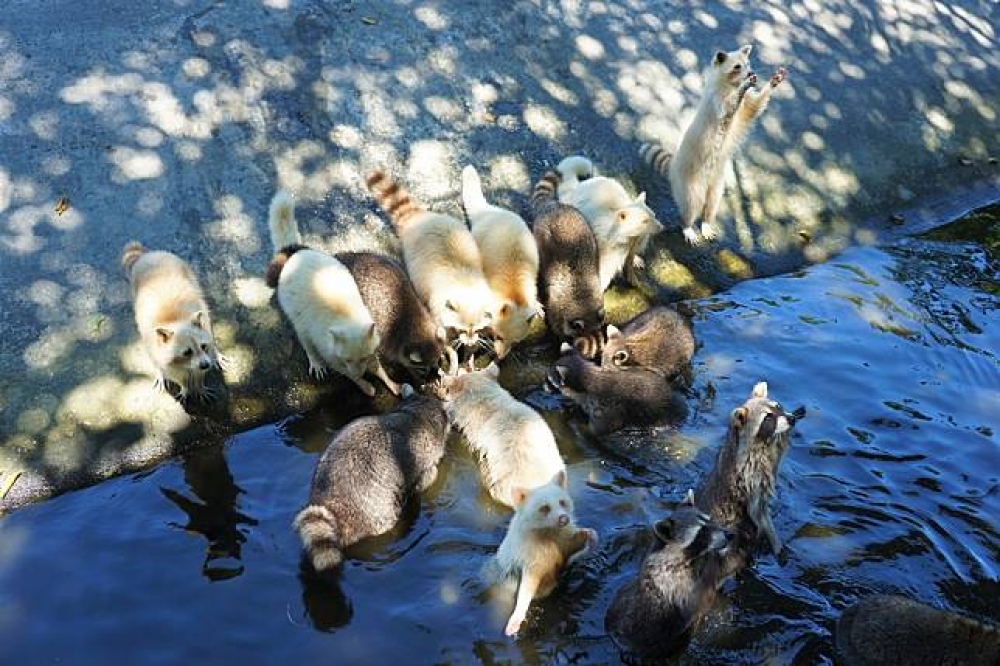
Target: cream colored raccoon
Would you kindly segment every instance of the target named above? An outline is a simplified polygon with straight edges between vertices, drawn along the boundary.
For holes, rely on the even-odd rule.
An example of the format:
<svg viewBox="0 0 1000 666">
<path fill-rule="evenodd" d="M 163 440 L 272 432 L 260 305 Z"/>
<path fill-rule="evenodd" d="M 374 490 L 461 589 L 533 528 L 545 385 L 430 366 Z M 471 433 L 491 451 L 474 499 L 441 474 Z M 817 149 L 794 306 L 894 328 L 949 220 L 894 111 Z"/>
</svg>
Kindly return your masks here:
<svg viewBox="0 0 1000 666">
<path fill-rule="evenodd" d="M 268 285 L 277 289 L 278 302 L 292 324 L 308 358 L 310 374 L 319 379 L 324 379 L 328 367 L 350 379 L 368 396 L 375 395 L 375 387 L 363 377 L 371 370 L 395 393 L 399 393 L 399 386 L 389 378 L 376 355 L 380 339 L 371 315 L 365 306 L 351 272 L 331 255 L 303 246 L 294 215 L 294 204 L 289 193 L 279 191 L 272 200 L 269 215 L 269 228 L 276 255 L 267 272 Z"/>
<path fill-rule="evenodd" d="M 505 629 L 507 636 L 518 634 L 532 599 L 546 597 L 556 586 L 563 569 L 597 547 L 598 535 L 593 529 L 580 528 L 575 525 L 572 500 L 566 489 L 567 484 L 565 471 L 561 471 L 547 483 L 531 491 L 520 488 L 514 490 L 515 513 L 496 555 L 491 562 L 492 574 L 499 581 L 512 580 L 517 582 L 516 602 Z"/>
<path fill-rule="evenodd" d="M 165 390 L 169 383 L 179 387 L 178 397 L 183 403 L 191 394 L 203 400 L 215 398 L 215 390 L 205 387 L 205 376 L 212 367 L 219 367 L 221 359 L 216 347 L 212 331 L 209 310 L 195 275 L 188 264 L 174 254 L 163 251 L 149 251 L 137 241 L 126 243 L 123 251 L 122 264 L 131 287 L 136 324 L 147 352 L 156 369 L 155 386 Z"/>
<path fill-rule="evenodd" d="M 473 235 L 481 255 L 484 274 L 500 305 L 493 327 L 495 353 L 502 360 L 513 345 L 527 337 L 532 321 L 543 313 L 538 297 L 537 285 L 539 265 L 539 252 L 532 233 L 523 219 L 515 213 L 487 202 L 483 194 L 480 179 L 474 167 L 466 166 L 462 173 L 462 197 Z"/>
<path fill-rule="evenodd" d="M 493 499 L 510 507 L 516 507 L 515 489 L 531 490 L 546 484 L 558 473 L 566 469 L 550 428 L 542 417 L 532 408 L 516 399 L 498 384 L 499 367 L 492 362 L 488 367 L 480 371 L 442 378 L 442 395 L 449 418 L 464 434 L 472 451 L 478 455 L 484 483 Z"/>
<path fill-rule="evenodd" d="M 482 259 L 474 238 L 463 222 L 450 216 L 430 211 L 415 202 L 406 190 L 382 171 L 376 171 L 369 175 L 366 182 L 376 201 L 388 215 L 401 241 L 406 269 L 418 293 L 440 325 L 456 331 L 459 343 L 472 348 L 483 344 L 479 333 L 493 325 L 499 307 L 483 273 Z"/>
<path fill-rule="evenodd" d="M 590 160 L 581 156 L 571 156 L 563 160 L 557 167 L 561 177 L 558 193 L 561 202 L 575 207 L 584 215 L 593 230 L 599 246 L 599 270 L 601 289 L 606 290 L 615 276 L 624 269 L 629 283 L 638 284 L 636 269 L 641 269 L 644 264 L 641 254 L 646 249 L 649 239 L 663 228 L 645 202 L 645 192 L 633 198 L 617 180 L 597 175 Z"/>
<path fill-rule="evenodd" d="M 662 149 L 645 143 L 639 150 L 643 158 L 661 173 L 669 178 L 672 194 L 680 211 L 684 237 L 690 244 L 698 244 L 718 237 L 722 231 L 716 219 L 724 190 L 726 171 L 733 155 L 755 120 L 767 107 L 773 89 L 787 78 L 787 70 L 781 67 L 772 75 L 769 84 L 760 89 L 755 88 L 757 80 L 748 60 L 753 47 L 746 45 L 730 53 L 718 51 L 703 74 L 704 90 L 693 119 L 685 131 L 675 155 L 671 157 Z M 700 233 L 695 226 L 701 219 Z"/>
</svg>

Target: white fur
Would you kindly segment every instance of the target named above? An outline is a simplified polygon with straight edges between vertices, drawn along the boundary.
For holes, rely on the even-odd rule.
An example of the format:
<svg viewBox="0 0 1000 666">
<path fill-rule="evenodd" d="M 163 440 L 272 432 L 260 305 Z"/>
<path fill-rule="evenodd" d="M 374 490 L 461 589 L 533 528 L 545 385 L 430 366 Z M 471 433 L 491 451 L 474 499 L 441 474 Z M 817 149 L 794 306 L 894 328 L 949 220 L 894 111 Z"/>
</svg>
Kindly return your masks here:
<svg viewBox="0 0 1000 666">
<path fill-rule="evenodd" d="M 278 301 L 292 324 L 309 360 L 309 372 L 318 379 L 324 378 L 328 367 L 349 378 L 370 396 L 375 394 L 375 387 L 362 377 L 370 370 L 382 376 L 380 364 L 375 354 L 379 341 L 379 335 L 349 270 L 334 258 L 320 251 L 304 249 L 292 254 L 282 269 L 278 285 Z M 300 238 L 288 195 L 280 191 L 272 201 L 269 225 L 276 252 Z"/>
<path fill-rule="evenodd" d="M 559 200 L 578 209 L 587 220 L 593 231 L 599 247 L 599 272 L 602 291 L 607 289 L 614 277 L 625 268 L 633 268 L 626 265 L 627 260 L 634 262 L 634 267 L 641 267 L 642 261 L 639 255 L 645 248 L 651 236 L 662 230 L 662 225 L 657 221 L 654 212 L 645 204 L 645 192 L 633 199 L 619 182 L 611 178 L 595 175 L 581 182 L 576 175 L 588 171 L 589 160 L 581 156 L 572 156 L 563 160 L 558 167 L 562 179 L 559 192 Z M 592 163 L 588 172 L 594 174 Z"/>
<path fill-rule="evenodd" d="M 515 213 L 487 202 L 483 194 L 480 179 L 474 167 L 466 166 L 462 173 L 462 194 L 464 206 L 470 222 L 471 231 L 480 253 L 484 274 L 499 306 L 493 326 L 495 337 L 495 350 L 498 358 L 503 358 L 512 346 L 527 337 L 533 319 L 543 313 L 537 298 L 537 280 L 539 265 L 538 249 L 532 233 L 523 219 Z"/>
<path fill-rule="evenodd" d="M 551 431 L 544 419 L 529 406 L 517 400 L 497 383 L 498 366 L 492 364 L 488 369 L 455 377 L 443 378 L 447 388 L 445 407 L 452 422 L 462 430 L 472 450 L 479 456 L 485 485 L 494 499 L 510 507 L 515 507 L 515 489 L 532 490 L 548 483 L 558 473 L 566 469 Z"/>
<path fill-rule="evenodd" d="M 696 244 L 715 238 L 722 233 L 716 218 L 724 191 L 726 174 L 733 155 L 755 119 L 766 108 L 772 89 L 783 80 L 784 74 L 759 90 L 751 87 L 757 79 L 751 77 L 749 57 L 752 48 L 748 45 L 726 54 L 721 63 L 716 56 L 703 72 L 704 89 L 692 121 L 685 130 L 676 153 L 671 159 L 668 174 L 673 196 L 681 212 L 683 232 L 689 243 Z M 702 223 L 700 233 L 695 226 L 700 217 Z"/>
</svg>

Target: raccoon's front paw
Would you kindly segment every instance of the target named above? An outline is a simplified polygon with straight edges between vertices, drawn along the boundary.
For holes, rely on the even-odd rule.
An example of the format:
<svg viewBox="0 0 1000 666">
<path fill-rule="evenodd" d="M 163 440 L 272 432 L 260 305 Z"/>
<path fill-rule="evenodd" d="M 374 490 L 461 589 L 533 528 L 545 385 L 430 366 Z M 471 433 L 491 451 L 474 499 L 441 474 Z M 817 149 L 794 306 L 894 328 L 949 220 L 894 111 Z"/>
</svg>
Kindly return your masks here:
<svg viewBox="0 0 1000 666">
<path fill-rule="evenodd" d="M 772 76 L 769 83 L 772 88 L 776 87 L 783 82 L 787 78 L 788 74 L 788 70 L 784 67 L 780 67 Z"/>
<path fill-rule="evenodd" d="M 692 227 L 688 227 L 683 230 L 684 237 L 688 244 L 692 246 L 699 246 L 703 244 L 704 240 L 698 232 L 697 230 Z"/>
<path fill-rule="evenodd" d="M 586 552 L 593 552 L 599 546 L 599 536 L 596 530 L 589 528 L 583 528 L 582 531 L 586 533 Z"/>
<path fill-rule="evenodd" d="M 714 222 L 710 223 L 703 223 L 701 226 L 701 236 L 707 241 L 717 240 L 722 234 L 722 227 L 717 223 Z"/>
<path fill-rule="evenodd" d="M 643 258 L 638 255 L 634 255 L 632 261 L 632 266 L 634 270 L 641 271 L 645 269 L 646 264 Z"/>
<path fill-rule="evenodd" d="M 153 390 L 160 393 L 167 392 L 167 380 L 161 375 L 154 378 L 153 385 Z"/>
<path fill-rule="evenodd" d="M 318 381 L 322 381 L 326 378 L 327 370 L 324 366 L 310 363 L 308 374 Z"/>
<path fill-rule="evenodd" d="M 505 635 L 510 636 L 514 636 L 518 634 L 525 618 L 523 615 L 517 614 L 513 614 L 509 619 L 505 629 Z"/>
<path fill-rule="evenodd" d="M 758 82 L 758 78 L 756 73 L 752 73 L 747 77 L 747 81 L 750 87 L 756 86 Z"/>
<path fill-rule="evenodd" d="M 227 372 L 233 368 L 233 363 L 231 359 L 224 355 L 220 353 L 216 353 L 214 361 L 215 361 L 214 366 L 223 372 Z"/>
</svg>

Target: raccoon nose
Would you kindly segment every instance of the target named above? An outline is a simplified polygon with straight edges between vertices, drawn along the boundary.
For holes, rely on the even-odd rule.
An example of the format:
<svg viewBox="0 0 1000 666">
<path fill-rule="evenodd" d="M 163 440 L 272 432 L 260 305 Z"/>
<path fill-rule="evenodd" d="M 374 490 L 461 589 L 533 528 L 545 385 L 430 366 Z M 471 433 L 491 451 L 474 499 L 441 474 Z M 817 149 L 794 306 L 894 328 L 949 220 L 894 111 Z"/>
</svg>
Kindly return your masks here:
<svg viewBox="0 0 1000 666">
<path fill-rule="evenodd" d="M 210 361 L 207 359 L 202 359 L 199 363 L 199 369 L 204 370 L 208 370 L 211 365 Z"/>
<path fill-rule="evenodd" d="M 566 527 L 569 523 L 569 516 L 566 514 L 562 514 L 557 518 L 557 523 L 559 527 Z"/>
</svg>

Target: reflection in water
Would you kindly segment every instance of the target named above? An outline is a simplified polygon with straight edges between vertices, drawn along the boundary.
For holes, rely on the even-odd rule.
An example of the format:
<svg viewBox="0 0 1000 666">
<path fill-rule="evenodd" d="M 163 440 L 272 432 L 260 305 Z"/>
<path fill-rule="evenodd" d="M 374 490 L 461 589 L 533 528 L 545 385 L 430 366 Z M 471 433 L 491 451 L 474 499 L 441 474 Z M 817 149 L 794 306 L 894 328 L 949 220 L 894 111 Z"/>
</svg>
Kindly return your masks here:
<svg viewBox="0 0 1000 666">
<path fill-rule="evenodd" d="M 300 561 L 298 577 L 302 590 L 301 595 L 305 612 L 315 628 L 324 632 L 330 632 L 349 623 L 353 615 L 353 608 L 350 600 L 343 591 L 340 584 L 340 572 L 317 573 L 304 556 Z"/>
<path fill-rule="evenodd" d="M 188 522 L 184 525 L 174 522 L 170 524 L 188 532 L 202 534 L 208 542 L 202 573 L 212 581 L 228 580 L 242 574 L 241 547 L 246 541 L 246 536 L 240 529 L 240 525 L 256 526 L 257 521 L 239 511 L 237 505 L 239 496 L 244 492 L 234 481 L 225 457 L 224 446 L 220 444 L 186 455 L 183 460 L 184 478 L 195 499 L 173 489 L 161 487 L 161 492 L 187 514 Z"/>
</svg>

